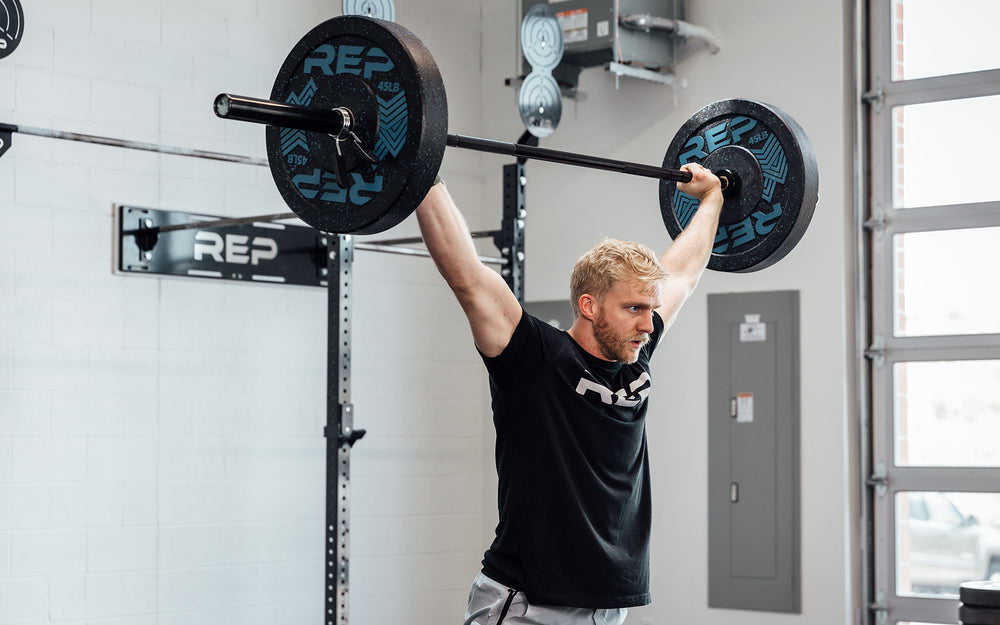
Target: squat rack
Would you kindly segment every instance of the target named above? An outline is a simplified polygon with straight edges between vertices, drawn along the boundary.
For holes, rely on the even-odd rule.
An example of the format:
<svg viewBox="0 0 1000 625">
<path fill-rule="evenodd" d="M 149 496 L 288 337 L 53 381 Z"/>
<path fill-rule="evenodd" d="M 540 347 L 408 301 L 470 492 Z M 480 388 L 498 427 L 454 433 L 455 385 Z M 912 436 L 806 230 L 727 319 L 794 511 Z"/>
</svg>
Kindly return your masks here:
<svg viewBox="0 0 1000 625">
<path fill-rule="evenodd" d="M 325 234 L 316 243 L 326 260 L 323 285 L 327 287 L 327 391 L 325 435 L 326 441 L 325 542 L 324 553 L 324 625 L 348 625 L 349 590 L 350 484 L 350 453 L 353 445 L 365 435 L 365 431 L 354 428 L 354 408 L 351 398 L 351 322 L 354 251 L 359 250 L 428 257 L 426 249 L 410 247 L 423 241 L 419 238 L 403 238 L 369 242 L 355 242 L 353 235 Z M 482 262 L 501 266 L 500 272 L 519 302 L 524 303 L 524 234 L 526 215 L 525 190 L 525 158 L 503 166 L 501 226 L 499 230 L 472 232 L 473 238 L 490 237 L 500 252 L 500 257 L 479 256 Z M 0 123 L 0 157 L 11 147 L 13 133 L 173 155 L 268 167 L 267 159 L 133 141 L 124 139 Z M 205 219 L 158 226 L 142 219 L 136 227 L 126 228 L 124 221 L 116 216 L 118 258 L 127 241 L 147 254 L 154 248 L 161 234 L 195 229 L 206 231 L 237 225 L 279 221 L 297 217 L 287 212 L 252 217 Z M 518 140 L 518 144 L 537 145 L 538 140 L 526 132 Z"/>
<path fill-rule="evenodd" d="M 327 441 L 325 599 L 324 609 L 326 625 L 348 625 L 349 573 L 350 449 L 364 435 L 366 431 L 354 429 L 354 410 L 351 401 L 350 373 L 351 317 L 350 310 L 353 252 L 361 244 L 353 245 L 350 236 L 337 235 L 330 247 L 328 271 L 328 356 L 327 425 L 324 431 Z M 494 242 L 501 252 L 503 263 L 502 275 L 520 303 L 524 304 L 524 286 L 525 166 L 523 162 L 503 165 L 503 211 L 501 229 L 494 235 Z"/>
</svg>

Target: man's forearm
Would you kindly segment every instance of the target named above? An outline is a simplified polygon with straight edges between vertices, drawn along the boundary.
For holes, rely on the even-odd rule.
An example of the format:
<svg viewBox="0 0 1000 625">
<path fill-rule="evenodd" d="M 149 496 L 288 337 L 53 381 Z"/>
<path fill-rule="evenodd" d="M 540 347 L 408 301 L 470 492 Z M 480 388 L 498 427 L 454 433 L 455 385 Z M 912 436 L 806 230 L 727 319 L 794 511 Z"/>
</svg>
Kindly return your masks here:
<svg viewBox="0 0 1000 625">
<path fill-rule="evenodd" d="M 417 220 L 425 245 L 443 277 L 453 289 L 461 288 L 472 279 L 469 271 L 478 270 L 481 265 L 467 225 L 443 184 L 435 184 L 431 188 L 426 197 L 416 210 Z"/>
<path fill-rule="evenodd" d="M 673 276 L 687 276 L 696 282 L 710 260 L 719 221 L 723 199 L 720 191 L 712 191 L 702 197 L 698 208 L 687 227 L 678 235 L 661 259 L 661 263 Z"/>
</svg>

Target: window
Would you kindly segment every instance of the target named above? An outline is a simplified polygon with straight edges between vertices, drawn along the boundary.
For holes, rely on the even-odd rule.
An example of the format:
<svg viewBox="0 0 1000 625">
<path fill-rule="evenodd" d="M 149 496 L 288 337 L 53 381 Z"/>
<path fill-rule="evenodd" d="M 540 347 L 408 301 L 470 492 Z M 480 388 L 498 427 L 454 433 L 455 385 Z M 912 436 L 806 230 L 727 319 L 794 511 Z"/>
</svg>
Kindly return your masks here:
<svg viewBox="0 0 1000 625">
<path fill-rule="evenodd" d="M 894 197 L 893 206 L 903 208 L 983 202 L 998 199 L 994 173 L 1000 165 L 1000 152 L 995 148 L 1000 139 L 1000 126 L 995 122 L 1000 105 L 1000 95 L 906 105 L 894 107 L 893 116 Z M 994 14 L 1000 13 L 994 4 Z"/>
<path fill-rule="evenodd" d="M 901 362 L 894 364 L 894 463 L 898 466 L 931 467 L 1000 467 L 1000 360 L 957 360 L 953 361 Z"/>
<path fill-rule="evenodd" d="M 950 0 L 946 3 L 936 0 L 903 0 L 892 3 L 893 16 L 891 34 L 895 44 L 892 48 L 892 63 L 898 70 L 898 79 L 908 80 L 993 69 L 1000 66 L 1000 47 L 990 44 L 995 38 L 996 0 Z"/>
<path fill-rule="evenodd" d="M 897 296 L 893 302 L 895 325 L 893 331 L 896 336 L 920 336 L 986 334 L 1000 332 L 1000 231 L 1000 227 L 956 230 L 941 230 L 895 234 L 892 243 L 894 290 Z"/>
<path fill-rule="evenodd" d="M 896 594 L 900 596 L 935 596 L 958 598 L 960 584 L 965 581 L 1000 578 L 1000 534 L 995 525 L 1000 495 L 988 493 L 897 492 L 896 497 L 896 563 Z"/>
<path fill-rule="evenodd" d="M 870 501 L 866 514 L 873 537 L 867 623 L 905 624 L 956 623 L 960 583 L 1000 577 L 1000 382 L 1000 187 L 992 182 L 1000 160 L 1000 126 L 993 121 L 1000 117 L 1000 48 L 990 30 L 1000 19 L 1000 3 L 995 0 L 868 0 L 867 9 L 867 85 L 861 117 L 870 194 L 865 203 L 864 246 L 870 261 L 858 278 L 866 288 L 868 312 L 860 321 L 869 340 L 867 386 L 870 392 Z"/>
</svg>

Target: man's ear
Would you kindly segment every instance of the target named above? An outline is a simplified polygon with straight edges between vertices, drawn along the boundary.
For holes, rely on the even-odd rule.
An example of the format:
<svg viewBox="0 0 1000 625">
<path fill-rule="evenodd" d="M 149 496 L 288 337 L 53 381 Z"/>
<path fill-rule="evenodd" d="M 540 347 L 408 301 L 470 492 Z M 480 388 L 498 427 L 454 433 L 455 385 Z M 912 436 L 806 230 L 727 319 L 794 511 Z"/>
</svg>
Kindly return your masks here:
<svg viewBox="0 0 1000 625">
<path fill-rule="evenodd" d="M 596 315 L 599 305 L 595 298 L 587 293 L 580 296 L 578 302 L 578 306 L 581 316 L 588 320 L 592 321 Z"/>
</svg>

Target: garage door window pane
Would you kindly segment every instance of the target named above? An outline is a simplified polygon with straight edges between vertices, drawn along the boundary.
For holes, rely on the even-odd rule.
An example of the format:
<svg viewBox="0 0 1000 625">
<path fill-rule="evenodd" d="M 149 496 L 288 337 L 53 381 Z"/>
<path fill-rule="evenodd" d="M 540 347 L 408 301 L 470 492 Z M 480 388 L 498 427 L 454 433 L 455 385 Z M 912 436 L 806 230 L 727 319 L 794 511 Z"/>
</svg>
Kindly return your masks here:
<svg viewBox="0 0 1000 625">
<path fill-rule="evenodd" d="M 895 396 L 895 466 L 1000 467 L 1000 360 L 905 362 L 895 364 L 893 372 Z"/>
<path fill-rule="evenodd" d="M 920 336 L 986 334 L 1000 333 L 1000 288 L 1000 264 L 997 260 L 997 252 L 1000 248 L 1000 227 L 900 234 L 894 237 L 895 281 L 895 336 Z"/>
<path fill-rule="evenodd" d="M 896 565 L 897 595 L 927 595 L 958 598 L 960 583 L 1000 577 L 1000 494 L 987 493 L 901 492 L 896 494 Z"/>
<path fill-rule="evenodd" d="M 1000 4 L 994 0 L 951 0 L 944 2 L 937 0 L 897 0 L 892 3 L 894 32 L 893 61 L 896 81 L 991 69 L 1000 67 L 1000 47 L 995 44 L 995 27 L 1000 16 Z"/>
<path fill-rule="evenodd" d="M 997 112 L 1000 108 L 1000 95 L 895 107 L 893 113 L 894 207 L 905 208 L 985 202 L 1000 199 L 1000 189 L 991 173 L 1000 168 L 1000 152 L 995 148 L 1000 142 L 1000 124 L 996 123 Z"/>
</svg>

